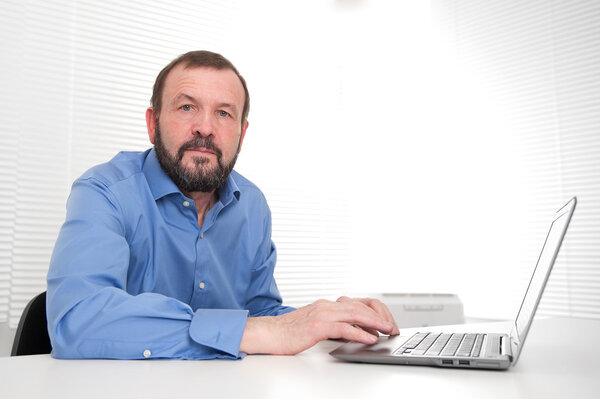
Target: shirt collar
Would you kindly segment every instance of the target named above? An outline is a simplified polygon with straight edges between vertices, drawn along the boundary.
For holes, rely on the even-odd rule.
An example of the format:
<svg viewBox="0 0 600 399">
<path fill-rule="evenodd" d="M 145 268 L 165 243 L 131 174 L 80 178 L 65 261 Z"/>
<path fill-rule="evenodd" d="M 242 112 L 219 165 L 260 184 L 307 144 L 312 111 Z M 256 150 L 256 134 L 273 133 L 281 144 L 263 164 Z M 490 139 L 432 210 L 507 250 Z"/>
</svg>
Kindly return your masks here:
<svg viewBox="0 0 600 399">
<path fill-rule="evenodd" d="M 177 193 L 182 193 L 166 173 L 165 173 L 157 159 L 155 150 L 153 147 L 148 153 L 143 168 L 143 172 L 155 200 L 159 199 L 170 194 Z M 232 172 L 229 176 L 224 184 L 218 188 L 219 199 L 224 205 L 228 205 L 232 201 L 234 197 L 239 201 L 240 191 L 232 175 L 236 172 Z"/>
<path fill-rule="evenodd" d="M 232 171 L 228 177 L 225 183 L 218 188 L 219 200 L 224 204 L 222 205 L 226 206 L 233 201 L 234 196 L 236 200 L 239 200 L 240 194 L 240 190 L 237 185 L 233 176 L 237 172 Z"/>
</svg>

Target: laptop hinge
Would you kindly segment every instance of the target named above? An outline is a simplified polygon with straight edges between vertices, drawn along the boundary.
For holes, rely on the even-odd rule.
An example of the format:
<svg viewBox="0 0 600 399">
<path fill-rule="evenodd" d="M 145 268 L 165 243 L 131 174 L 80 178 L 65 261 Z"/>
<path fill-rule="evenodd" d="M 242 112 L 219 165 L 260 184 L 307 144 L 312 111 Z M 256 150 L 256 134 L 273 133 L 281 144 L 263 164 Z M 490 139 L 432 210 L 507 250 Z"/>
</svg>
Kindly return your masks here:
<svg viewBox="0 0 600 399">
<path fill-rule="evenodd" d="M 511 342 L 511 338 L 508 336 L 500 336 L 499 345 L 499 351 L 500 355 L 507 355 L 511 362 L 512 362 L 513 358 L 512 353 Z"/>
</svg>

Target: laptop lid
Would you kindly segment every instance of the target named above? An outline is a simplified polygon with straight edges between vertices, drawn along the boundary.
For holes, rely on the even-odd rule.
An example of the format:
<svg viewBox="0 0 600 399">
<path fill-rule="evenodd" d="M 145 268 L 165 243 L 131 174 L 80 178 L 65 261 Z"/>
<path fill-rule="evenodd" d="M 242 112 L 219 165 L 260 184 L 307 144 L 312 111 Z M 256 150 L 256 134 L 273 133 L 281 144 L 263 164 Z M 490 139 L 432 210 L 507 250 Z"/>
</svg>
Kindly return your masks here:
<svg viewBox="0 0 600 399">
<path fill-rule="evenodd" d="M 546 284 L 562 243 L 564 237 L 577 203 L 576 197 L 573 197 L 570 201 L 557 211 L 552 222 L 540 254 L 537 263 L 518 312 L 510 335 L 511 339 L 511 347 L 513 358 L 513 366 L 517 361 L 521 350 L 529 330 Z"/>
<path fill-rule="evenodd" d="M 383 363 L 425 365 L 455 367 L 484 368 L 506 369 L 516 364 L 553 265 L 558 253 L 576 205 L 577 200 L 574 196 L 566 205 L 559 209 L 554 216 L 546 237 L 516 318 L 513 323 L 510 340 L 507 334 L 476 332 L 487 334 L 487 339 L 482 348 L 483 356 L 462 356 L 438 354 L 416 354 L 411 350 L 399 355 L 397 351 L 408 341 L 418 334 L 409 333 L 405 335 L 382 338 L 376 345 L 365 345 L 353 342 L 347 343 L 339 347 L 329 354 L 342 360 L 372 363 Z"/>
</svg>

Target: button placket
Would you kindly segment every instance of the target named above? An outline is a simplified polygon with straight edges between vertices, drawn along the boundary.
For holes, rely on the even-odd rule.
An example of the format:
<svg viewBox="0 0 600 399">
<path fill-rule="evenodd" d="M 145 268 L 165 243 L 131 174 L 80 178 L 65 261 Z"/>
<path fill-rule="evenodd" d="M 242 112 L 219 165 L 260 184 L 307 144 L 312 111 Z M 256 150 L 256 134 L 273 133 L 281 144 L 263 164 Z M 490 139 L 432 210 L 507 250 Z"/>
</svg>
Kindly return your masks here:
<svg viewBox="0 0 600 399">
<path fill-rule="evenodd" d="M 208 287 L 208 283 L 206 279 L 207 275 L 206 264 L 207 260 L 206 257 L 207 249 L 206 247 L 207 243 L 205 242 L 208 236 L 206 236 L 207 232 L 205 228 L 201 228 L 197 236 L 196 246 L 197 256 L 197 261 L 195 273 L 195 291 L 196 299 L 202 303 L 204 297 L 207 293 Z"/>
</svg>

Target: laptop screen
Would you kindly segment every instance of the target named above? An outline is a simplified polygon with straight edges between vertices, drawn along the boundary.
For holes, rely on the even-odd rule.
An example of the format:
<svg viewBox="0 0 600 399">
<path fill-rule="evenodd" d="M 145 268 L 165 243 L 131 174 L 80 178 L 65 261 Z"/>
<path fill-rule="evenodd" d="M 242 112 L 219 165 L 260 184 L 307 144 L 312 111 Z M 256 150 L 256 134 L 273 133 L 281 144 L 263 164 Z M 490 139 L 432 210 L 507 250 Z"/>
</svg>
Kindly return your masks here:
<svg viewBox="0 0 600 399">
<path fill-rule="evenodd" d="M 519 339 L 523 341 L 526 336 L 543 291 L 545 285 L 551 270 L 567 228 L 577 200 L 574 197 L 567 205 L 557 212 L 557 216 L 552 223 L 532 277 L 528 287 L 516 319 L 516 327 Z"/>
</svg>

